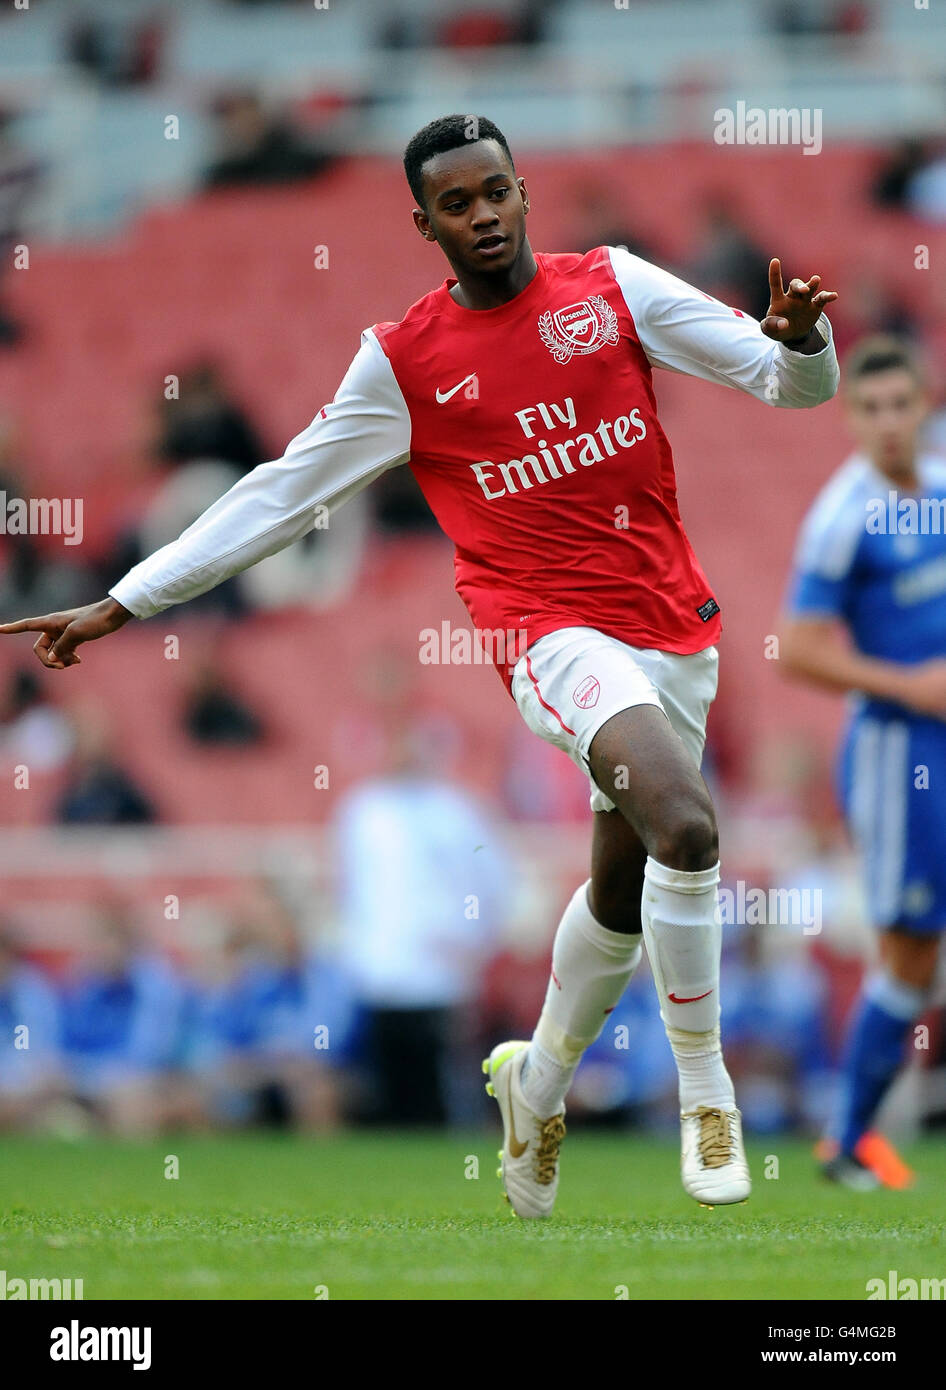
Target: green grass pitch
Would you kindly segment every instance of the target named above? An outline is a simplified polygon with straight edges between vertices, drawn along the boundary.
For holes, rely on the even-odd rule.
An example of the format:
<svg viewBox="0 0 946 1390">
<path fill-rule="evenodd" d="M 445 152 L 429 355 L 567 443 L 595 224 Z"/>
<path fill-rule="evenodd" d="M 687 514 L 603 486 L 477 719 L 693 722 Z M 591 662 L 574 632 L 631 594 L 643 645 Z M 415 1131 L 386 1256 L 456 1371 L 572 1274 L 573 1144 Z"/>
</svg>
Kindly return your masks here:
<svg viewBox="0 0 946 1390">
<path fill-rule="evenodd" d="M 856 1194 L 824 1184 L 814 1173 L 808 1146 L 789 1139 L 757 1140 L 749 1148 L 756 1190 L 747 1205 L 704 1211 L 679 1186 L 674 1145 L 629 1135 L 574 1133 L 563 1148 L 562 1183 L 556 1215 L 544 1224 L 511 1219 L 495 1178 L 497 1135 L 400 1135 L 363 1133 L 325 1139 L 262 1135 L 173 1140 L 139 1144 L 88 1140 L 73 1142 L 17 1137 L 0 1138 L 0 1266 L 9 1278 L 83 1278 L 85 1298 L 232 1299 L 312 1299 L 323 1289 L 330 1299 L 616 1299 L 625 1288 L 630 1299 L 864 1299 L 870 1277 L 946 1277 L 946 1145 L 928 1140 L 907 1152 L 921 1177 L 907 1193 Z M 180 1178 L 165 1178 L 165 1157 L 178 1157 Z"/>
</svg>

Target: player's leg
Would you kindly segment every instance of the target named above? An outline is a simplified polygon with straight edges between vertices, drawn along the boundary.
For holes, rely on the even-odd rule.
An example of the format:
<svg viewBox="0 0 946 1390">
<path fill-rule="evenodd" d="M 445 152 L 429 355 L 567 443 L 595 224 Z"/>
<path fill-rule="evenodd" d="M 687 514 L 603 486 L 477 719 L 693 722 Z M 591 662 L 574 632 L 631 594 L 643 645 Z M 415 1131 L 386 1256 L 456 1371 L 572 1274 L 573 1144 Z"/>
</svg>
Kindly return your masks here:
<svg viewBox="0 0 946 1390">
<path fill-rule="evenodd" d="M 575 890 L 556 930 L 546 999 L 531 1042 L 501 1043 L 483 1065 L 490 1077 L 487 1089 L 499 1102 L 506 1132 L 500 1172 L 509 1198 L 517 1215 L 531 1217 L 549 1214 L 556 1198 L 558 1149 L 565 1132 L 563 1119 L 566 1095 L 584 1051 L 598 1036 L 642 959 L 640 907 L 646 849 L 617 809 L 593 814 L 592 876 Z M 534 1145 L 534 1156 L 523 1145 L 524 1140 Z"/>
<path fill-rule="evenodd" d="M 679 936 L 686 967 L 680 977 L 690 979 L 694 962 L 704 975 L 718 975 L 719 934 L 716 910 L 716 832 L 710 797 L 699 773 L 707 713 L 716 690 L 716 651 L 712 648 L 688 658 L 633 649 L 589 629 L 575 628 L 543 638 L 516 667 L 512 691 L 529 728 L 564 751 L 592 777 L 592 745 L 599 772 L 593 776 L 592 810 L 612 814 L 595 816 L 592 879 L 575 891 L 556 933 L 547 999 L 531 1043 L 501 1043 L 484 1065 L 502 1111 L 506 1135 L 502 1173 L 515 1209 L 521 1214 L 542 1214 L 553 1205 L 558 1166 L 549 1161 L 541 1193 L 529 1172 L 529 1158 L 510 1162 L 510 1134 L 518 1151 L 520 1129 L 563 1115 L 565 1093 L 585 1047 L 597 1036 L 640 961 L 642 887 L 646 870 L 659 915 L 669 893 L 675 904 L 659 934 Z M 748 1191 L 748 1174 L 739 1177 L 734 1197 L 728 1160 L 742 1147 L 734 1104 L 711 1110 L 702 1099 L 719 1101 L 728 1082 L 718 1047 L 718 1011 L 707 1029 L 691 1005 L 701 1002 L 682 994 L 691 1008 L 690 1026 L 673 1044 L 701 1096 L 683 1122 L 687 1135 L 692 1130 L 696 1167 L 714 1164 L 712 1200 L 738 1200 Z M 610 794 L 631 791 L 621 810 Z M 701 1198 L 696 1186 L 684 1172 L 686 1189 Z"/>
<path fill-rule="evenodd" d="M 596 1037 L 642 957 L 640 925 L 633 903 L 639 904 L 644 852 L 612 803 L 594 787 L 591 799 L 592 810 L 612 813 L 595 817 L 594 874 L 607 901 L 599 909 L 620 927 L 615 930 L 596 918 L 588 897 L 589 879 L 573 892 L 556 931 L 546 1002 L 532 1041 L 501 1042 L 483 1063 L 488 1089 L 499 1103 L 504 1129 L 501 1174 L 507 1196 L 518 1216 L 546 1216 L 554 1206 L 558 1181 L 558 1152 L 564 1133 L 564 1096 L 585 1047 Z M 629 649 L 590 628 L 571 628 L 542 637 L 516 665 L 511 691 L 529 729 L 566 753 L 588 777 L 587 744 L 610 714 L 642 700 L 659 704 L 659 694 L 633 660 Z M 635 885 L 624 883 L 630 901 L 626 912 L 620 900 L 616 874 L 622 869 L 627 848 L 632 844 L 639 875 Z M 521 1081 L 524 1066 L 531 1096 L 527 1100 Z M 612 836 L 605 842 L 602 822 L 612 827 Z"/>
<path fill-rule="evenodd" d="M 641 923 L 665 1027 L 678 1069 L 683 1141 L 684 1188 L 697 1199 L 711 1204 L 744 1200 L 750 1189 L 733 1086 L 723 1060 L 720 1036 L 720 964 L 722 932 L 718 903 L 719 864 L 717 827 L 711 798 L 690 747 L 662 713 L 649 705 L 624 710 L 605 724 L 592 741 L 589 760 L 596 783 L 616 805 L 647 851 L 644 866 Z M 674 689 L 662 692 L 669 709 L 674 709 Z"/>
<path fill-rule="evenodd" d="M 614 803 L 645 848 L 647 856 L 675 870 L 697 873 L 713 867 L 718 861 L 718 835 L 711 797 L 696 763 L 665 714 L 653 705 L 638 705 L 616 714 L 594 735 L 588 760 L 595 783 Z"/>
<path fill-rule="evenodd" d="M 899 924 L 881 936 L 880 965 L 866 979 L 849 1029 L 842 1068 L 842 1085 L 837 1140 L 839 1153 L 824 1166 L 826 1175 L 847 1185 L 863 1188 L 876 1185 L 870 1173 L 892 1185 L 901 1185 L 909 1180 L 909 1172 L 869 1134 L 880 1105 L 904 1063 L 912 1030 L 928 1003 L 938 960 L 940 940 L 939 934 L 918 934 Z"/>
<path fill-rule="evenodd" d="M 908 1169 L 890 1175 L 867 1148 L 875 1143 L 870 1128 L 886 1093 L 903 1064 L 911 1030 L 929 1001 L 946 913 L 946 819 L 937 800 L 946 770 L 946 729 L 861 716 L 851 724 L 841 755 L 841 791 L 850 831 L 863 859 L 867 903 L 875 924 L 881 928 L 879 964 L 867 974 L 850 1023 L 844 1049 L 840 1102 L 832 1132 L 837 1154 L 824 1165 L 825 1176 L 862 1189 L 877 1185 L 877 1178 L 899 1185 L 909 1177 Z M 915 778 L 919 766 L 929 769 L 929 780 Z"/>
<path fill-rule="evenodd" d="M 616 803 L 616 810 L 595 812 L 591 878 L 576 890 L 556 933 L 546 1001 L 521 1076 L 524 1095 L 540 1116 L 559 1113 L 583 1052 L 596 1040 L 642 958 L 642 902 L 651 849 L 652 894 L 666 892 L 667 875 L 686 875 L 669 886 L 672 893 L 680 880 L 689 896 L 669 912 L 684 922 L 682 952 L 690 964 L 701 928 L 689 929 L 694 909 L 711 920 L 710 952 L 718 976 L 720 931 L 715 915 L 717 871 L 716 833 L 711 801 L 700 773 L 660 707 L 641 705 L 624 710 L 607 721 L 592 739 L 589 760 L 597 787 Z M 700 1085 L 680 1090 L 685 1109 L 711 1101 L 735 1104 L 716 1040 L 707 1054 L 703 1027 L 689 1030 L 702 1036 L 699 1061 L 690 1059 L 690 1037 L 672 1040 L 682 1072 L 700 1072 Z M 704 1095 L 703 1076 L 714 1065 L 720 1073 L 712 1095 Z M 671 964 L 669 993 L 683 980 Z M 705 967 L 712 991 L 717 985 L 710 960 Z M 698 1014 L 714 1009 L 718 1020 L 718 994 Z M 690 891 L 706 877 L 707 885 L 698 895 Z M 690 986 L 692 993 L 701 994 L 706 983 L 701 973 L 698 990 Z M 687 1010 L 686 1025 L 694 1014 L 692 1004 L 678 1007 Z M 657 930 L 667 937 L 671 927 L 661 923 Z M 686 870 L 698 865 L 695 877 Z"/>
<path fill-rule="evenodd" d="M 734 1104 L 733 1091 L 719 1051 L 719 966 L 721 939 L 717 889 L 719 878 L 718 839 L 711 798 L 698 768 L 665 715 L 649 705 L 623 711 L 603 726 L 591 744 L 590 763 L 596 783 L 614 802 L 645 850 L 640 916 L 663 1019 L 680 1069 L 682 1109 L 690 1109 L 696 1104 Z"/>
<path fill-rule="evenodd" d="M 565 1098 L 583 1053 L 597 1038 L 642 959 L 640 908 L 647 850 L 619 810 L 596 812 L 593 816 L 592 876 L 577 888 L 565 910 L 554 939 L 551 969 L 545 1002 L 520 1077 L 523 1093 L 534 1111 L 543 1118 L 562 1112 Z"/>
<path fill-rule="evenodd" d="M 646 847 L 621 812 L 616 810 L 595 812 L 593 818 L 591 876 L 588 885 L 588 903 L 597 921 L 612 932 L 640 936 L 642 930 L 640 912 L 647 852 Z"/>
</svg>

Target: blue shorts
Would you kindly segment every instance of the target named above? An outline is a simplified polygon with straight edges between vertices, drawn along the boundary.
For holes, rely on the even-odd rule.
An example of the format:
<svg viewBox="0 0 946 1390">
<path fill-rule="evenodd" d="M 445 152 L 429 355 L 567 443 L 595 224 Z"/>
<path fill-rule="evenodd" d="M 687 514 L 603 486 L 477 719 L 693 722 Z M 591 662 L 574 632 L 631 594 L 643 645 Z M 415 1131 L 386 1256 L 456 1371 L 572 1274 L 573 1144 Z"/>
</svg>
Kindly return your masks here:
<svg viewBox="0 0 946 1390">
<path fill-rule="evenodd" d="M 910 931 L 925 934 L 942 932 L 946 924 L 946 722 L 880 717 L 865 712 L 855 715 L 843 741 L 837 770 L 839 794 L 853 841 L 861 857 L 870 919 L 881 930 L 896 925 Z"/>
</svg>

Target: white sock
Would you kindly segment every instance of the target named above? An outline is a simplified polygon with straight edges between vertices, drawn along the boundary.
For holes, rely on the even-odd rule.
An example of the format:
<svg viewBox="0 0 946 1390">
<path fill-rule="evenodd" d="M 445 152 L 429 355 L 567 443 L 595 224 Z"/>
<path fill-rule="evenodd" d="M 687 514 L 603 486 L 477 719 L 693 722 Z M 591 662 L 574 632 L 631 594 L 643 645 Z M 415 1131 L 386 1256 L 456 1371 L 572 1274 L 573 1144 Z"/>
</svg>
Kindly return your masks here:
<svg viewBox="0 0 946 1390">
<path fill-rule="evenodd" d="M 555 936 L 551 972 L 545 1003 L 523 1066 L 521 1086 L 528 1105 L 543 1119 L 559 1113 L 583 1052 L 599 1035 L 642 958 L 641 935 L 618 933 L 605 928 L 592 916 L 587 899 L 588 880 L 577 889 L 565 910 Z"/>
<path fill-rule="evenodd" d="M 681 1111 L 690 1111 L 698 1105 L 734 1107 L 734 1089 L 721 1055 L 719 983 L 722 931 L 718 903 L 719 863 L 708 870 L 689 872 L 668 868 L 649 856 L 646 861 L 642 908 L 643 933 L 660 1004 L 660 1010 L 678 1069 Z"/>
</svg>

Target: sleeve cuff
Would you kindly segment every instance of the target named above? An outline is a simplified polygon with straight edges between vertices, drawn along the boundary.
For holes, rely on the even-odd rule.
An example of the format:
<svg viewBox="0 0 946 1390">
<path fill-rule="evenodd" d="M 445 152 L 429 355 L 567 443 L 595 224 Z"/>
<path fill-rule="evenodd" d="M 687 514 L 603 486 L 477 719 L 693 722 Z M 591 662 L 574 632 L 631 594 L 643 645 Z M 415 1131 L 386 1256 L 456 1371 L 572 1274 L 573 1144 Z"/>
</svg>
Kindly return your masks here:
<svg viewBox="0 0 946 1390">
<path fill-rule="evenodd" d="M 799 349 L 787 347 L 784 343 L 780 344 L 784 351 L 790 353 L 794 358 L 805 357 L 817 360 L 831 347 L 833 339 L 831 324 L 825 313 L 822 312 L 813 327 L 819 334 L 823 341 L 823 347 L 816 353 L 801 353 Z"/>
<path fill-rule="evenodd" d="M 162 610 L 160 606 L 153 603 L 141 589 L 139 585 L 131 582 L 127 576 L 115 584 L 107 593 L 130 612 L 136 619 L 145 619 L 155 615 Z"/>
</svg>

